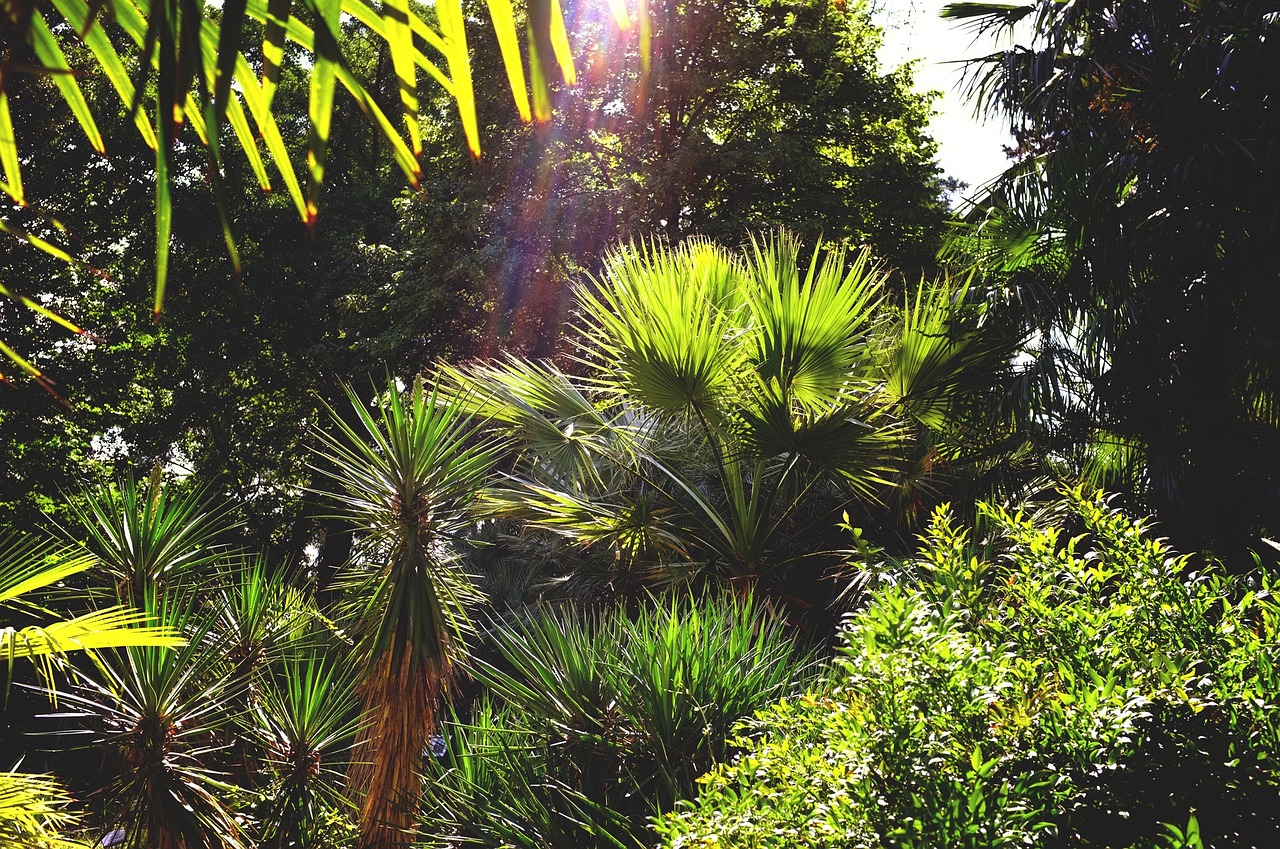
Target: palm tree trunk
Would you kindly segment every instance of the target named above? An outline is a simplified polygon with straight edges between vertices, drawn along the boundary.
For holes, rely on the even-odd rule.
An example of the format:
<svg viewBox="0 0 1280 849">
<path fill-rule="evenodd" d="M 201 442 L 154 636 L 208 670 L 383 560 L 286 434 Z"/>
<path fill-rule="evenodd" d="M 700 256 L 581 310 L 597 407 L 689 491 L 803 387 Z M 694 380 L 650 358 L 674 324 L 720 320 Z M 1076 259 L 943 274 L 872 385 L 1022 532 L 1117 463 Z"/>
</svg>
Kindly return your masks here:
<svg viewBox="0 0 1280 849">
<path fill-rule="evenodd" d="M 439 700 L 449 676 L 438 661 L 423 657 L 406 644 L 397 651 L 388 648 L 377 661 L 361 688 L 362 707 L 367 720 L 357 748 L 358 758 L 352 765 L 349 777 L 351 790 L 364 796 L 361 802 L 359 849 L 401 849 L 411 843 L 423 750 L 431 734 L 435 733 Z"/>
</svg>

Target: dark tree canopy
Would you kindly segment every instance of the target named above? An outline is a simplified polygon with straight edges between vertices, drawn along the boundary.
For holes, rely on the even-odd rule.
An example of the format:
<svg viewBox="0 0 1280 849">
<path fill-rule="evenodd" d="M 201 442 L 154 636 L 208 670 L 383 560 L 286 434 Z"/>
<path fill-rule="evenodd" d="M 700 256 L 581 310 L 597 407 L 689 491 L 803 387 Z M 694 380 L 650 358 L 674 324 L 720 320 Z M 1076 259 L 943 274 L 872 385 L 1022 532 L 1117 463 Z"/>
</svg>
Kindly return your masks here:
<svg viewBox="0 0 1280 849">
<path fill-rule="evenodd" d="M 1213 545 L 1236 554 L 1256 533 L 1280 530 L 1280 338 L 1274 318 L 1280 303 L 1280 25 L 1272 3 L 1123 2 L 1094 0 L 1073 4 L 1041 3 L 1005 8 L 959 4 L 953 12 L 993 27 L 1024 18 L 1034 21 L 1034 38 L 976 67 L 976 90 L 1012 119 L 1021 144 L 1019 161 L 970 221 L 982 229 L 962 247 L 1005 277 L 1051 342 L 1073 352 L 1055 365 L 1076 380 L 1058 447 L 1083 442 L 1123 463 L 1109 463 L 1104 483 L 1126 486 L 1157 511 L 1186 546 Z"/>
</svg>

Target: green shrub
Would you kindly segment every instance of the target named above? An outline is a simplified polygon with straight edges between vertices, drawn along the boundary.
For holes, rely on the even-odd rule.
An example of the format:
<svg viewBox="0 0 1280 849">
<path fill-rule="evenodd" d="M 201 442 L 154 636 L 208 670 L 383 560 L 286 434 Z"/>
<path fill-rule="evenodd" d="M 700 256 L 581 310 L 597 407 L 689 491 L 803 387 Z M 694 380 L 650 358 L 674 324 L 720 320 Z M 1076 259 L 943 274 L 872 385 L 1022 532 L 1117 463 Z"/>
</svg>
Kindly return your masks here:
<svg viewBox="0 0 1280 849">
<path fill-rule="evenodd" d="M 707 773 L 700 797 L 655 821 L 665 846 L 997 847 L 1006 846 L 1261 846 L 1277 833 L 1277 662 L 1280 611 L 1265 577 L 1257 589 L 1174 555 L 1139 522 L 1077 492 L 1067 494 L 1063 520 L 1050 526 L 998 508 L 984 508 L 980 548 L 942 511 L 935 515 L 918 557 L 849 619 L 839 654 L 823 684 L 803 698 L 780 702 L 743 726 L 742 756 Z"/>
</svg>

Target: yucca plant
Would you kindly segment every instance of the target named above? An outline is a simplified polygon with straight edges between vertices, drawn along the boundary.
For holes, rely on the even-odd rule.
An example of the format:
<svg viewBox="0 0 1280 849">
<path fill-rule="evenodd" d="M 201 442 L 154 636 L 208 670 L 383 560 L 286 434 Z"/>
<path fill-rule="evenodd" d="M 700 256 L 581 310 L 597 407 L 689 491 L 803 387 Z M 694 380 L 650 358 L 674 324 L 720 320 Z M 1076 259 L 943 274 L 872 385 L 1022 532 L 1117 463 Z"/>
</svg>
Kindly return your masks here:
<svg viewBox="0 0 1280 849">
<path fill-rule="evenodd" d="M 235 789 L 218 769 L 217 756 L 227 748 L 227 734 L 236 718 L 237 690 L 246 682 L 234 676 L 227 658 L 227 645 L 215 637 L 209 620 L 192 600 L 147 593 L 147 612 L 169 627 L 188 636 L 188 644 L 178 649 L 155 647 L 127 648 L 104 660 L 97 671 L 80 674 L 80 686 L 64 696 L 71 710 L 66 716 L 91 735 L 93 746 L 104 752 L 108 825 L 124 830 L 126 849 L 173 849 L 192 846 L 249 849 L 234 807 Z"/>
<path fill-rule="evenodd" d="M 196 571 L 213 563 L 224 554 L 215 541 L 231 527 L 226 506 L 209 506 L 201 489 L 182 490 L 176 483 L 163 481 L 158 466 L 149 477 L 144 489 L 131 475 L 87 492 L 79 499 L 71 499 L 70 506 L 76 524 L 63 530 L 63 536 L 82 545 L 104 572 L 112 577 L 121 596 L 138 604 L 151 587 L 171 584 L 184 573 Z"/>
<path fill-rule="evenodd" d="M 368 724 L 361 736 L 360 758 L 351 766 L 351 787 L 362 796 L 360 846 L 364 849 L 380 849 L 404 844 L 412 820 L 411 805 L 416 796 L 423 749 L 436 728 L 442 701 L 466 652 L 465 636 L 470 629 L 468 608 L 479 596 L 459 565 L 455 544 L 469 524 L 468 512 L 496 459 L 495 444 L 480 438 L 478 425 L 454 400 L 418 378 L 405 398 L 391 380 L 371 411 L 349 392 L 357 420 L 354 426 L 334 413 L 335 435 L 317 431 L 325 471 L 338 487 L 332 495 L 338 515 L 351 522 L 361 536 L 347 576 L 361 667 L 360 697 Z"/>
<path fill-rule="evenodd" d="M 290 640 L 302 638 L 311 626 L 322 619 L 314 603 L 303 590 L 293 585 L 288 570 L 273 568 L 264 556 L 230 561 L 218 577 L 218 585 L 207 605 L 214 620 L 213 628 L 230 648 L 229 659 L 245 677 L 264 671 L 274 660 L 279 660 Z"/>
<path fill-rule="evenodd" d="M 343 793 L 344 778 L 359 727 L 359 707 L 353 671 L 344 655 L 329 655 L 312 645 L 283 662 L 265 684 L 253 716 L 252 731 L 266 754 L 266 768 L 270 779 L 257 814 L 260 849 L 311 849 L 325 845 L 335 818 L 341 820 L 354 811 Z"/>
<path fill-rule="evenodd" d="M 0 630 L 0 655 L 8 659 L 10 677 L 16 660 L 22 657 L 34 663 L 51 697 L 56 696 L 56 675 L 68 653 L 82 651 L 91 653 L 124 646 L 179 647 L 185 642 L 180 631 L 166 625 L 146 625 L 148 614 L 119 605 L 66 619 L 34 600 L 33 593 L 50 588 L 93 567 L 94 559 L 74 549 L 27 536 L 16 535 L 0 539 L 0 611 L 6 615 Z M 70 797 L 53 776 L 20 773 L 16 769 L 0 773 L 0 842 L 13 846 L 55 849 L 79 847 L 83 844 L 63 837 L 61 832 L 79 822 Z M 32 624 L 19 626 L 10 617 L 11 612 L 28 618 Z"/>
</svg>

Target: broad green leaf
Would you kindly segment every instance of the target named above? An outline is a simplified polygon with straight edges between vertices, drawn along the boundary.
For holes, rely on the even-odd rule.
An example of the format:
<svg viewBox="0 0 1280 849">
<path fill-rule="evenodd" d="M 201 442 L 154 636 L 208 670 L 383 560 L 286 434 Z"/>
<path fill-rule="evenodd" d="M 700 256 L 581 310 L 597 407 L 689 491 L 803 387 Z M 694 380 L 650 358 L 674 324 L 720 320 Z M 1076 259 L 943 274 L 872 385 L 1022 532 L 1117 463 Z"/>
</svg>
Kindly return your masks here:
<svg viewBox="0 0 1280 849">
<path fill-rule="evenodd" d="M 78 334 L 83 334 L 83 329 L 44 306 L 26 296 L 14 292 L 0 282 L 0 296 L 8 297 L 72 332 Z"/>
<path fill-rule="evenodd" d="M 12 361 L 23 371 L 39 382 L 43 383 L 48 389 L 48 382 L 43 373 L 28 361 L 8 346 L 2 341 L 0 341 L 0 352 Z M 0 372 L 0 381 L 7 381 L 3 374 Z"/>
<path fill-rule="evenodd" d="M 614 17 L 615 22 L 619 29 L 625 31 L 630 29 L 631 23 L 625 0 L 608 0 L 609 7 Z"/>
<path fill-rule="evenodd" d="M 206 102 L 205 115 L 206 122 L 214 127 L 214 132 L 210 133 L 206 142 L 209 154 L 208 167 L 208 177 L 213 194 L 228 255 L 232 262 L 234 272 L 238 281 L 242 279 L 242 265 L 238 249 L 227 212 L 227 201 L 221 171 L 221 155 L 217 129 L 217 116 L 218 104 L 214 102 Z M 227 97 L 234 99 L 234 93 L 228 88 Z"/>
<path fill-rule="evenodd" d="M 161 142 L 156 151 L 156 282 L 155 301 L 151 308 L 158 320 L 164 307 L 164 294 L 169 282 L 169 237 L 173 230 L 173 198 L 169 185 L 169 167 L 170 143 L 167 137 L 173 124 L 165 119 L 164 99 L 161 99 L 161 108 L 156 110 L 156 133 Z"/>
<path fill-rule="evenodd" d="M 354 98 L 364 114 L 372 119 L 390 146 L 397 163 L 414 189 L 419 186 L 421 175 L 421 167 L 390 120 L 385 115 L 374 99 L 345 66 L 340 64 L 335 69 L 337 78 Z"/>
<path fill-rule="evenodd" d="M 309 226 L 314 226 L 318 213 L 319 198 L 324 176 L 336 84 L 335 73 L 341 62 L 341 53 L 336 39 L 341 9 L 341 0 L 313 0 L 316 14 L 316 28 L 314 34 L 314 62 L 310 78 L 308 113 L 311 124 L 308 141 L 307 162 L 309 174 L 307 196 L 306 219 Z"/>
<path fill-rule="evenodd" d="M 42 64 L 52 71 L 51 76 L 94 149 L 100 153 L 105 153 L 104 142 L 93 118 L 82 91 L 61 49 L 49 28 L 42 14 L 37 10 L 32 15 L 30 29 L 31 46 Z"/>
<path fill-rule="evenodd" d="M 210 142 L 208 126 L 204 118 L 194 95 L 189 93 L 186 97 L 183 115 L 184 120 L 193 130 L 202 144 L 208 146 Z"/>
<path fill-rule="evenodd" d="M 551 116 L 550 87 L 548 72 L 548 67 L 554 54 L 550 36 L 551 28 L 551 0 L 529 0 L 526 30 L 529 58 L 531 85 L 533 96 L 533 114 L 536 121 L 541 123 L 549 120 Z"/>
<path fill-rule="evenodd" d="M 240 102 L 239 98 L 233 90 L 232 94 L 228 102 L 227 119 L 236 136 L 240 146 L 247 158 L 258 182 L 263 191 L 271 191 L 271 185 L 258 146 L 257 138 L 253 134 Z"/>
<path fill-rule="evenodd" d="M 215 133 L 227 111 L 233 77 L 237 58 L 240 54 L 240 44 L 243 25 L 245 18 L 247 0 L 223 0 L 217 55 L 217 64 L 213 94 L 214 108 L 213 120 L 207 121 L 213 128 Z"/>
<path fill-rule="evenodd" d="M 40 250 L 68 264 L 73 264 L 77 261 L 69 253 L 55 245 L 22 229 L 10 224 L 6 220 L 0 219 L 0 231 L 27 243 Z"/>
<path fill-rule="evenodd" d="M 556 60 L 560 67 L 565 83 L 571 86 L 576 85 L 576 71 L 570 46 L 563 11 L 560 0 L 551 0 L 550 33 L 550 40 Z"/>
<path fill-rule="evenodd" d="M 368 27 L 373 34 L 386 40 L 388 36 L 383 18 L 362 0 L 343 0 L 343 14 L 349 14 L 356 20 Z M 443 54 L 447 51 L 447 46 L 443 38 L 411 11 L 408 20 L 412 33 Z M 452 80 L 421 52 L 414 49 L 414 60 L 417 65 L 425 70 L 452 96 L 454 87 Z M 310 29 L 300 26 L 290 29 L 290 36 L 306 49 L 311 42 Z M 306 36 L 301 36 L 300 32 L 305 32 Z"/>
<path fill-rule="evenodd" d="M 639 16 L 640 26 L 640 44 L 639 49 L 642 73 L 641 80 L 641 92 L 647 91 L 647 81 L 651 68 L 652 32 L 652 22 L 649 10 L 649 0 L 640 0 Z"/>
<path fill-rule="evenodd" d="M 246 58 L 242 55 L 237 59 L 236 72 L 236 81 L 245 100 L 245 104 L 254 121 L 270 155 L 303 221 L 307 221 L 307 208 L 298 179 L 278 125 L 270 108 L 270 102 Z M 205 44 L 211 44 L 215 39 L 215 29 L 211 23 L 207 22 L 202 33 Z M 261 3 L 256 4 L 251 0 L 248 9 L 251 16 L 261 20 L 259 13 L 265 14 L 265 5 Z"/>
</svg>

